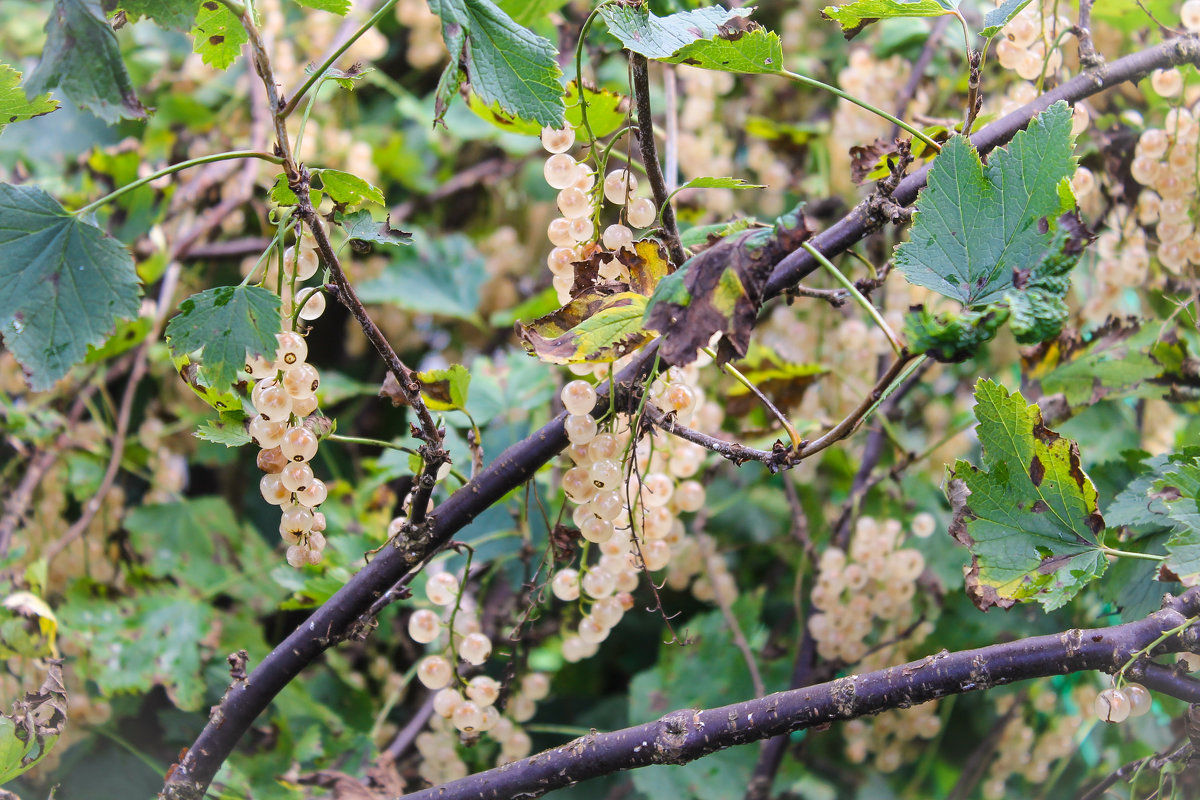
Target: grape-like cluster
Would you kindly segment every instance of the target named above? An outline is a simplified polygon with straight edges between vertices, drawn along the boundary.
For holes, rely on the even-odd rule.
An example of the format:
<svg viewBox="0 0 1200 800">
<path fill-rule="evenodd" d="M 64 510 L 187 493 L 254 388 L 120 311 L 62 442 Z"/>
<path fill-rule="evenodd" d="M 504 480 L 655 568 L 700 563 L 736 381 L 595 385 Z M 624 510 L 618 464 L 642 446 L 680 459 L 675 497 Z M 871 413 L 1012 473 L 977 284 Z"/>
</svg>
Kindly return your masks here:
<svg viewBox="0 0 1200 800">
<path fill-rule="evenodd" d="M 1007 783 L 1016 776 L 1034 786 L 1043 785 L 1056 761 L 1075 755 L 1077 748 L 1075 737 L 1087 718 L 1079 710 L 1091 706 L 1096 695 L 1095 687 L 1086 683 L 1078 685 L 1063 698 L 1050 682 L 1034 688 L 1027 702 L 1017 706 L 1019 695 L 1010 693 L 997 696 L 995 700 L 997 714 L 1005 722 L 996 750 L 981 786 L 981 794 L 987 800 L 994 800 L 1014 796 Z"/>
<path fill-rule="evenodd" d="M 471 609 L 457 577 L 448 571 L 430 574 L 425 586 L 426 598 L 433 607 L 415 610 L 409 617 L 408 633 L 415 642 L 431 646 L 432 651 L 417 663 L 417 679 L 433 693 L 434 716 L 430 730 L 418 738 L 417 747 L 425 758 L 420 768 L 421 777 L 435 784 L 467 775 L 466 765 L 457 757 L 457 744 L 462 738 L 471 741 L 486 732 L 501 745 L 496 766 L 524 758 L 531 750 L 531 738 L 518 726 L 534 717 L 537 702 L 549 695 L 549 678 L 543 673 L 529 673 L 523 677 L 517 690 L 510 695 L 503 715 L 495 706 L 501 691 L 501 682 L 479 671 L 493 654 L 492 641 L 482 632 L 478 615 Z M 460 661 L 467 671 L 478 671 L 467 679 L 460 674 Z M 393 523 L 403 524 L 403 517 Z"/>
<path fill-rule="evenodd" d="M 1055 5 L 1051 2 L 1029 4 L 1009 22 L 997 43 L 996 54 L 1001 66 L 1014 71 L 1022 78 L 1028 81 L 1036 81 L 1044 75 L 1056 75 L 1063 65 L 1062 50 L 1055 45 L 1059 33 L 1070 28 L 1072 24 L 1065 16 L 1055 16 Z"/>
<path fill-rule="evenodd" d="M 320 263 L 313 241 L 302 238 L 295 247 L 289 248 L 284 255 L 281 307 L 284 331 L 277 335 L 277 348 L 270 357 L 250 356 L 244 370 L 256 382 L 250 396 L 257 414 L 248 423 L 249 436 L 261 449 L 256 462 L 264 474 L 260 481 L 260 492 L 267 502 L 281 507 L 280 535 L 287 545 L 286 561 L 295 568 L 320 563 L 325 545 L 326 518 L 319 508 L 329 493 L 325 483 L 314 475 L 310 463 L 318 448 L 317 390 L 321 382 L 316 368 L 307 362 L 307 341 L 293 328 L 296 319 L 314 321 L 326 310 L 324 293 L 315 288 L 298 288 L 299 283 L 315 276 Z"/>
</svg>

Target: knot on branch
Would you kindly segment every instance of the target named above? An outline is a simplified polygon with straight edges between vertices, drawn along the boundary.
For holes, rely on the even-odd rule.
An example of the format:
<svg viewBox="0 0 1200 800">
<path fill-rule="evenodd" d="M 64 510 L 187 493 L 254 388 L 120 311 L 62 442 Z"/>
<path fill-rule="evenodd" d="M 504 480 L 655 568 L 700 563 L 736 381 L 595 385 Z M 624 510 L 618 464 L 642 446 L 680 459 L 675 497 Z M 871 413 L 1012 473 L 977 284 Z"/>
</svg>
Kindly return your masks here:
<svg viewBox="0 0 1200 800">
<path fill-rule="evenodd" d="M 690 760 L 683 755 L 688 736 L 698 718 L 698 713 L 687 710 L 681 710 L 668 714 L 660 719 L 658 732 L 653 743 L 653 762 L 661 764 L 682 764 Z"/>
</svg>

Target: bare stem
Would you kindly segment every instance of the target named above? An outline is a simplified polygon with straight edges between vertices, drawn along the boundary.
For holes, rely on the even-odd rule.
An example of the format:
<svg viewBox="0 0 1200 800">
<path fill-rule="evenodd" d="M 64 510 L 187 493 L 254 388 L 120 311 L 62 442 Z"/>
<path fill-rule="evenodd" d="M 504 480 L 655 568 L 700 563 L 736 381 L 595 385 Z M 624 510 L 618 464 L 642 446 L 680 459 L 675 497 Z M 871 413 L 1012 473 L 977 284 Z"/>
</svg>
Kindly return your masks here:
<svg viewBox="0 0 1200 800">
<path fill-rule="evenodd" d="M 668 250 L 674 264 L 678 266 L 684 263 L 685 257 L 680 238 L 673 208 L 669 201 L 670 194 L 658 159 L 649 94 L 648 63 L 644 56 L 634 53 L 630 55 L 633 86 L 637 108 L 638 136 L 642 159 L 653 194 L 655 203 L 660 209 L 662 224 Z"/>
</svg>

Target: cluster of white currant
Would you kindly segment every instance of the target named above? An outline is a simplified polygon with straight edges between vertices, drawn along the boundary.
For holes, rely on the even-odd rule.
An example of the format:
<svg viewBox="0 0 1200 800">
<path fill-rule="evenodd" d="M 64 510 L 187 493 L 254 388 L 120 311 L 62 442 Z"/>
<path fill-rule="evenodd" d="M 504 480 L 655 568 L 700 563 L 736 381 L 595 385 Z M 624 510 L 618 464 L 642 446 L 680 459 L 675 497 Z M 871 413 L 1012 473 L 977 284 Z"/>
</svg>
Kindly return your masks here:
<svg viewBox="0 0 1200 800">
<path fill-rule="evenodd" d="M 1189 264 L 1200 265 L 1200 239 L 1191 216 L 1197 201 L 1197 185 L 1196 168 L 1200 138 L 1200 124 L 1186 107 L 1178 107 L 1167 112 L 1164 129 L 1148 128 L 1139 137 L 1130 171 L 1133 178 L 1147 189 L 1139 194 L 1137 202 L 1138 221 L 1146 227 L 1153 225 L 1157 241 L 1156 256 L 1163 267 L 1176 274 Z M 1182 80 L 1177 69 L 1169 71 L 1181 86 Z M 1145 239 L 1143 235 L 1140 255 L 1145 253 Z"/>
<path fill-rule="evenodd" d="M 1034 786 L 1043 785 L 1049 777 L 1055 762 L 1076 754 L 1078 746 L 1075 742 L 1076 734 L 1085 722 L 1084 714 L 1070 710 L 1092 706 L 1096 695 L 1095 687 L 1089 683 L 1079 684 L 1069 694 L 1069 702 L 1064 702 L 1051 682 L 1034 688 L 1028 702 L 1014 708 L 1019 696 L 1013 693 L 996 696 L 996 711 L 998 718 L 1006 720 L 996 752 L 981 786 L 981 795 L 987 800 L 996 800 L 1014 796 L 1007 783 L 1014 777 L 1018 777 Z"/>
<path fill-rule="evenodd" d="M 553 188 L 559 190 L 557 206 L 562 216 L 551 220 L 547 230 L 548 238 L 554 246 L 547 258 L 560 304 L 568 303 L 575 278 L 573 263 L 585 260 L 596 253 L 614 253 L 634 243 L 633 228 L 644 229 L 654 224 L 657 214 L 654 202 L 648 198 L 635 196 L 638 186 L 637 178 L 626 168 L 611 170 L 603 181 L 603 198 L 621 207 L 621 215 L 628 225 L 619 221 L 605 227 L 597 244 L 596 223 L 600 215 L 600 199 L 597 195 L 595 171 L 568 154 L 575 141 L 574 128 L 567 127 L 562 129 L 544 129 L 541 135 L 542 146 L 551 154 L 544 164 L 544 179 Z M 628 270 L 611 256 L 604 263 L 599 272 L 601 278 L 608 280 L 628 279 Z"/>
<path fill-rule="evenodd" d="M 1064 16 L 1055 16 L 1056 8 L 1052 2 L 1030 3 L 1004 28 L 1004 36 L 997 41 L 996 54 L 1002 67 L 1015 71 L 1022 78 L 1029 81 L 1035 81 L 1044 74 L 1053 76 L 1061 68 L 1063 61 L 1061 48 L 1055 46 L 1047 56 L 1047 43 L 1055 44 L 1061 32 L 1071 29 L 1072 22 Z"/>
<path fill-rule="evenodd" d="M 1135 683 L 1126 683 L 1122 686 L 1104 689 L 1097 695 L 1094 706 L 1096 714 L 1101 720 L 1111 723 L 1120 723 L 1131 717 L 1139 717 L 1149 713 L 1152 703 L 1151 694 L 1143 685 Z"/>
<path fill-rule="evenodd" d="M 941 729 L 941 721 L 938 715 L 939 702 L 930 702 L 909 708 L 890 710 L 868 720 L 860 718 L 847 722 L 844 729 L 845 750 L 848 761 L 852 763 L 863 763 L 873 756 L 873 764 L 880 772 L 887 773 L 893 772 L 912 759 L 922 747 L 921 742 L 933 739 Z"/>
<path fill-rule="evenodd" d="M 277 349 L 270 358 L 256 356 L 248 358 L 244 371 L 256 381 L 250 396 L 257 414 L 249 420 L 248 431 L 253 441 L 262 449 L 257 458 L 258 467 L 265 473 L 260 481 L 260 492 L 267 502 L 281 507 L 280 535 L 288 545 L 286 559 L 292 567 L 320 563 L 325 544 L 325 515 L 318 510 L 328 495 L 326 484 L 314 476 L 310 463 L 318 448 L 315 413 L 318 407 L 316 394 L 320 381 L 317 369 L 307 362 L 307 342 L 301 334 L 293 330 L 293 310 L 299 305 L 298 318 L 313 321 L 324 312 L 326 305 L 324 294 L 316 288 L 297 289 L 295 285 L 316 275 L 319 263 L 314 243 L 302 238 L 298 245 L 286 251 L 283 264 L 284 290 L 281 304 L 284 332 L 277 335 Z"/>
<path fill-rule="evenodd" d="M 893 639 L 916 620 L 916 605 L 912 601 L 916 592 L 916 583 L 925 566 L 924 556 L 917 549 L 900 547 L 902 526 L 899 520 L 889 519 L 880 524 L 872 517 L 860 517 L 856 523 L 849 554 L 838 548 L 828 548 L 820 556 L 817 579 L 811 594 L 812 605 L 821 612 L 809 616 L 809 630 L 817 644 L 817 652 L 823 659 L 857 663 L 867 654 L 869 638 L 876 633 L 881 640 Z M 912 636 L 919 641 L 929 634 L 918 630 Z"/>
<path fill-rule="evenodd" d="M 414 611 L 408 621 L 408 634 L 417 643 L 432 646 L 433 652 L 421 659 L 417 667 L 417 679 L 434 693 L 432 731 L 425 740 L 418 739 L 418 748 L 425 757 L 421 776 L 435 783 L 465 775 L 465 768 L 455 755 L 454 729 L 469 738 L 486 732 L 501 745 L 497 766 L 528 756 L 531 746 L 529 736 L 517 726 L 535 716 L 537 703 L 549 694 L 549 678 L 543 673 L 529 673 L 522 678 L 519 689 L 509 696 L 504 716 L 495 706 L 501 690 L 501 682 L 481 672 L 465 680 L 459 673 L 458 662 L 463 662 L 471 668 L 482 668 L 492 654 L 492 642 L 481 630 L 478 615 L 467 608 L 459 581 L 454 574 L 444 571 L 430 575 L 425 586 L 426 599 L 442 613 L 425 607 Z M 439 758 L 433 758 L 426 750 L 437 751 Z"/>
</svg>

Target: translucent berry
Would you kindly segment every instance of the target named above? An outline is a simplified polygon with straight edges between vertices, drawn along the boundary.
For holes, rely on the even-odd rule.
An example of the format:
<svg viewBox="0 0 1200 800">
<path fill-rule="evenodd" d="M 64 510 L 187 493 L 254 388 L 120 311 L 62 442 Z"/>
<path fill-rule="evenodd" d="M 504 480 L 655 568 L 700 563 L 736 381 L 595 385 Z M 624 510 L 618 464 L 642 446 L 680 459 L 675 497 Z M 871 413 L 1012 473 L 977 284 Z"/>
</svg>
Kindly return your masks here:
<svg viewBox="0 0 1200 800">
<path fill-rule="evenodd" d="M 589 414 L 597 402 L 597 394 L 592 385 L 582 380 L 576 380 L 568 383 L 563 387 L 560 396 L 564 406 L 568 413 L 574 415 Z"/>
<path fill-rule="evenodd" d="M 615 589 L 615 579 L 613 575 L 605 570 L 599 569 L 592 569 L 585 574 L 582 581 L 582 590 L 592 598 L 601 598 L 611 595 Z"/>
<path fill-rule="evenodd" d="M 598 427 L 595 419 L 588 414 L 569 414 L 565 422 L 565 428 L 569 441 L 574 444 L 587 444 L 596 436 Z"/>
<path fill-rule="evenodd" d="M 1188 0 L 1181 6 L 1180 13 L 1180 18 L 1183 25 L 1190 32 L 1200 32 L 1200 0 Z"/>
<path fill-rule="evenodd" d="M 438 655 L 426 656 L 419 662 L 417 676 L 423 685 L 432 690 L 440 690 L 449 685 L 453 675 L 452 667 L 448 660 Z"/>
<path fill-rule="evenodd" d="M 273 447 L 273 448 L 260 451 L 257 457 L 256 462 L 259 469 L 266 473 L 280 473 L 283 469 L 289 463 L 282 453 L 279 447 Z"/>
<path fill-rule="evenodd" d="M 320 318 L 326 310 L 327 302 L 324 292 L 315 287 L 309 287 L 297 292 L 296 301 L 301 307 L 299 318 L 310 321 Z"/>
<path fill-rule="evenodd" d="M 591 240 L 595 229 L 592 221 L 588 216 L 584 216 L 569 221 L 569 234 L 573 244 L 586 242 Z"/>
<path fill-rule="evenodd" d="M 305 462 L 293 462 L 288 462 L 280 474 L 283 485 L 291 492 L 302 492 L 309 486 L 314 478 L 311 467 Z"/>
<path fill-rule="evenodd" d="M 322 551 L 310 547 L 305 553 L 308 564 L 315 565 L 320 563 L 323 559 L 323 555 Z"/>
<path fill-rule="evenodd" d="M 637 179 L 626 169 L 619 169 L 611 172 L 606 176 L 604 183 L 604 195 L 610 202 L 620 205 L 625 205 L 627 195 L 631 195 L 636 191 L 638 184 Z"/>
<path fill-rule="evenodd" d="M 641 229 L 650 227 L 654 222 L 657 216 L 657 209 L 653 200 L 646 198 L 634 198 L 628 204 L 626 210 L 626 218 L 630 226 Z"/>
<path fill-rule="evenodd" d="M 296 505 L 292 505 L 284 508 L 281 518 L 281 523 L 290 530 L 294 532 L 306 532 L 312 529 L 313 518 L 312 511 L 302 506 Z"/>
<path fill-rule="evenodd" d="M 676 508 L 683 512 L 692 512 L 699 511 L 704 504 L 706 497 L 706 492 L 702 484 L 694 480 L 687 480 L 679 484 L 674 491 L 673 498 Z"/>
<path fill-rule="evenodd" d="M 633 238 L 632 232 L 627 226 L 619 224 L 615 224 L 607 226 L 604 231 L 602 237 L 602 241 L 605 247 L 611 250 L 615 251 L 632 244 Z"/>
<path fill-rule="evenodd" d="M 285 420 L 273 421 L 265 419 L 260 415 L 256 415 L 249 421 L 248 432 L 255 444 L 265 449 L 277 448 L 281 443 L 288 426 Z"/>
<path fill-rule="evenodd" d="M 487 675 L 477 675 L 468 682 L 465 692 L 468 697 L 482 707 L 490 706 L 495 703 L 499 696 L 500 688 L 499 682 Z"/>
<path fill-rule="evenodd" d="M 1131 710 L 1131 704 L 1127 695 L 1121 689 L 1109 688 L 1100 692 L 1095 701 L 1095 712 L 1102 721 L 1113 723 L 1121 723 L 1129 717 Z"/>
<path fill-rule="evenodd" d="M 324 503 L 328 495 L 328 490 L 326 485 L 323 481 L 313 478 L 305 489 L 298 493 L 297 498 L 300 504 L 310 508 L 314 508 Z"/>
<path fill-rule="evenodd" d="M 427 644 L 435 640 L 441 631 L 441 623 L 436 613 L 427 609 L 419 609 L 410 616 L 408 624 L 408 631 L 411 638 L 418 643 Z"/>
<path fill-rule="evenodd" d="M 444 688 L 437 692 L 434 696 L 433 704 L 435 713 L 444 718 L 450 718 L 453 714 L 455 709 L 464 701 L 458 691 L 450 688 Z"/>
<path fill-rule="evenodd" d="M 598 644 L 607 638 L 609 633 L 609 629 L 598 622 L 592 616 L 588 615 L 583 618 L 580 622 L 578 630 L 578 636 L 583 642 L 591 644 Z"/>
<path fill-rule="evenodd" d="M 564 153 L 571 148 L 575 139 L 574 129 L 569 125 L 563 129 L 543 128 L 541 135 L 541 143 L 547 152 L 554 154 Z"/>
<path fill-rule="evenodd" d="M 591 210 L 591 202 L 585 192 L 572 186 L 568 186 L 559 192 L 557 200 L 557 205 L 563 216 L 569 219 L 575 219 L 587 216 Z"/>
<path fill-rule="evenodd" d="M 291 461 L 309 461 L 316 454 L 318 443 L 316 435 L 307 428 L 300 426 L 289 427 L 284 435 L 280 444 L 283 455 Z"/>
<path fill-rule="evenodd" d="M 561 190 L 571 186 L 577 179 L 576 171 L 577 163 L 573 157 L 565 153 L 558 153 L 549 157 L 546 161 L 544 167 L 544 176 L 546 181 L 552 188 Z"/>
<path fill-rule="evenodd" d="M 430 577 L 426 583 L 426 594 L 429 600 L 436 605 L 443 606 L 453 605 L 456 601 L 459 593 L 459 582 L 453 574 L 446 572 L 440 572 Z"/>
<path fill-rule="evenodd" d="M 919 538 L 929 538 L 936 531 L 936 521 L 933 515 L 927 512 L 921 512 L 914 516 L 911 524 L 911 528 L 913 535 Z"/>
<path fill-rule="evenodd" d="M 574 250 L 570 247 L 559 246 L 552 249 L 547 257 L 547 264 L 551 272 L 556 276 L 567 277 L 573 279 L 573 262 L 577 259 Z"/>
<path fill-rule="evenodd" d="M 458 648 L 459 655 L 462 659 L 475 666 L 482 665 L 490 655 L 492 650 L 492 644 L 489 638 L 481 633 L 471 633 L 464 637 Z"/>
<path fill-rule="evenodd" d="M 287 564 L 295 568 L 300 568 L 307 564 L 307 553 L 306 549 L 298 545 L 292 545 L 287 548 L 286 555 Z"/>
<path fill-rule="evenodd" d="M 315 395 L 305 398 L 293 398 L 292 407 L 292 414 L 300 418 L 306 417 L 312 414 L 318 408 L 318 403 Z"/>
<path fill-rule="evenodd" d="M 304 363 L 307 357 L 307 345 L 303 337 L 296 333 L 290 331 L 277 334 L 276 366 L 282 370 L 287 370 L 298 364 Z"/>
<path fill-rule="evenodd" d="M 1140 717 L 1150 712 L 1152 704 L 1152 697 L 1150 691 L 1140 684 L 1134 683 L 1130 683 L 1125 685 L 1123 689 L 1130 703 L 1130 717 Z"/>
<path fill-rule="evenodd" d="M 464 701 L 455 708 L 452 715 L 452 722 L 457 729 L 465 733 L 472 733 L 477 731 L 482 720 L 482 713 L 478 705 L 471 701 Z"/>
<path fill-rule="evenodd" d="M 550 222 L 547 231 L 547 235 L 552 244 L 557 247 L 568 248 L 573 247 L 577 240 L 572 236 L 571 231 L 572 221 L 560 216 Z"/>
<path fill-rule="evenodd" d="M 1155 92 L 1164 97 L 1175 97 L 1181 93 L 1183 86 L 1183 77 L 1177 68 L 1155 70 L 1151 75 L 1151 85 Z"/>
<path fill-rule="evenodd" d="M 264 420 L 275 422 L 286 422 L 292 407 L 292 398 L 283 387 L 276 383 L 275 379 L 266 379 L 258 382 L 252 392 L 252 402 L 256 409 Z"/>
<path fill-rule="evenodd" d="M 291 493 L 283 484 L 280 475 L 276 473 L 264 474 L 260 480 L 260 491 L 265 501 L 273 505 L 281 505 L 289 500 Z"/>
<path fill-rule="evenodd" d="M 284 373 L 282 384 L 284 388 L 293 399 L 293 404 L 296 399 L 306 399 L 315 395 L 316 391 L 320 384 L 318 372 L 311 364 L 302 363 Z"/>
<path fill-rule="evenodd" d="M 595 517 L 584 521 L 580 528 L 583 538 L 594 543 L 602 543 L 611 539 L 614 533 L 614 527 L 612 522 Z"/>
<path fill-rule="evenodd" d="M 545 673 L 535 673 L 526 674 L 521 681 L 521 692 L 530 699 L 536 701 L 542 700 L 549 695 L 550 687 L 550 681 Z"/>
<path fill-rule="evenodd" d="M 580 593 L 579 584 L 579 575 L 576 570 L 568 568 L 557 571 L 552 580 L 551 587 L 554 594 L 557 598 L 565 602 L 570 602 L 578 599 Z"/>
<path fill-rule="evenodd" d="M 255 355 L 247 358 L 244 370 L 252 379 L 257 379 L 274 378 L 276 370 L 274 361 L 266 358 L 260 355 Z"/>
</svg>

